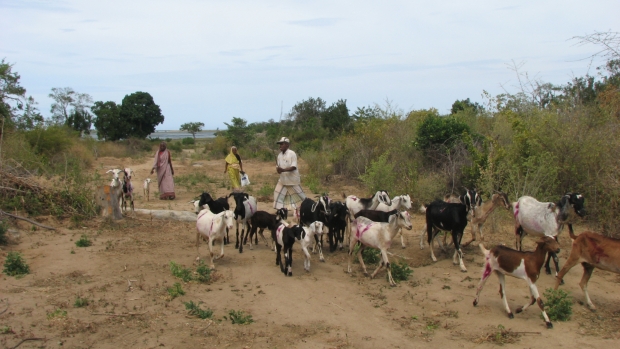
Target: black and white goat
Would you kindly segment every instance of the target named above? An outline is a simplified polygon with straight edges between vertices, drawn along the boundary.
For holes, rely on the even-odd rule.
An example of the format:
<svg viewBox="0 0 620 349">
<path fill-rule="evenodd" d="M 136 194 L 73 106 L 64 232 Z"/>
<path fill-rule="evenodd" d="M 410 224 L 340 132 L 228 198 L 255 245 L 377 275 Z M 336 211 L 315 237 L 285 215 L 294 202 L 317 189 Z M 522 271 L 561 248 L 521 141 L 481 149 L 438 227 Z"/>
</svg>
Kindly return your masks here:
<svg viewBox="0 0 620 349">
<path fill-rule="evenodd" d="M 221 239 L 221 252 L 219 256 L 215 257 L 215 259 L 221 259 L 224 255 L 224 240 L 226 229 L 232 229 L 233 223 L 233 217 L 234 215 L 232 211 L 228 210 L 215 214 L 206 209 L 201 211 L 197 218 L 196 227 L 197 227 L 196 242 L 197 256 L 197 261 L 200 260 L 200 254 L 199 250 L 200 240 L 201 237 L 207 239 L 210 253 L 210 261 L 209 268 L 214 269 L 215 267 L 213 261 L 214 260 L 213 247 L 213 242 L 217 239 Z"/>
<path fill-rule="evenodd" d="M 347 225 L 348 210 L 345 204 L 339 201 L 334 201 L 329 204 L 330 214 L 327 218 L 326 226 L 329 228 L 328 235 L 330 247 L 330 252 L 335 252 L 337 245 L 342 251 L 343 245 L 345 232 Z"/>
<path fill-rule="evenodd" d="M 306 233 L 302 226 L 296 225 L 289 227 L 284 224 L 282 224 L 272 232 L 272 238 L 276 244 L 276 265 L 279 265 L 282 272 L 286 276 L 292 276 L 292 248 L 296 240 L 300 241 L 305 238 Z M 283 249 L 285 261 L 283 265 L 281 259 L 281 252 Z"/>
<path fill-rule="evenodd" d="M 123 211 L 127 211 L 127 201 L 129 201 L 130 207 L 133 215 L 134 211 L 134 199 L 133 195 L 134 187 L 131 180 L 135 172 L 129 168 L 125 168 L 123 171 L 124 175 L 124 179 L 122 187 L 123 195 L 122 205 L 123 207 Z"/>
<path fill-rule="evenodd" d="M 537 288 L 535 284 L 538 278 L 547 253 L 559 253 L 560 247 L 557 241 L 552 237 L 543 237 L 542 241 L 537 242 L 537 249 L 533 252 L 525 252 L 517 251 L 501 245 L 495 247 L 490 250 L 486 250 L 482 244 L 479 245 L 482 252 L 485 257 L 485 264 L 480 282 L 478 287 L 473 305 L 476 307 L 479 301 L 479 297 L 485 283 L 493 271 L 498 277 L 500 285 L 500 293 L 507 313 L 511 320 L 514 316 L 507 302 L 505 290 L 505 274 L 525 280 L 528 284 L 531 296 L 530 301 L 522 307 L 517 308 L 516 313 L 519 313 L 525 310 L 531 305 L 537 303 L 542 312 L 543 317 L 548 329 L 553 327 L 544 309 L 544 304 L 540 296 Z"/>
<path fill-rule="evenodd" d="M 386 212 L 394 210 L 404 211 L 405 210 L 410 210 L 412 206 L 411 197 L 407 194 L 401 195 L 394 197 L 391 201 L 391 205 L 387 205 L 382 203 L 379 204 L 376 210 Z M 403 249 L 406 248 L 404 241 L 404 237 L 401 230 L 399 233 L 401 241 L 401 246 Z"/>
<path fill-rule="evenodd" d="M 439 200 L 435 201 L 426 207 L 426 212 L 427 240 L 430 247 L 432 261 L 437 262 L 432 246 L 432 241 L 440 230 L 450 232 L 452 237 L 455 248 L 455 252 L 453 258 L 453 262 L 456 266 L 458 257 L 458 263 L 462 272 L 466 272 L 467 270 L 463 262 L 463 255 L 460 246 L 464 230 L 468 223 L 467 216 L 475 203 L 478 195 L 475 191 L 468 190 L 463 197 L 463 203 L 450 203 Z"/>
<path fill-rule="evenodd" d="M 564 224 L 568 224 L 570 230 L 576 215 L 581 217 L 585 216 L 586 212 L 584 206 L 584 197 L 577 193 L 569 193 L 562 196 L 557 203 L 545 202 L 540 202 L 534 198 L 529 196 L 522 196 L 516 202 L 512 203 L 512 206 L 515 219 L 515 227 L 516 249 L 522 251 L 522 241 L 525 234 L 529 234 L 539 238 L 545 236 L 554 237 L 557 241 L 557 237 L 563 228 Z M 545 263 L 545 270 L 547 274 L 551 274 L 550 259 L 553 258 L 556 269 L 556 277 L 559 270 L 559 261 L 556 254 L 550 253 Z"/>
<path fill-rule="evenodd" d="M 258 235 L 260 235 L 265 242 L 266 246 L 270 246 L 267 240 L 263 234 L 264 229 L 268 229 L 271 231 L 275 231 L 276 228 L 282 224 L 288 225 L 286 221 L 288 214 L 287 208 L 277 209 L 276 214 L 271 214 L 265 211 L 257 211 L 250 219 L 250 229 L 249 238 L 251 242 L 253 236 L 255 239 L 255 244 L 258 245 Z M 273 250 L 273 245 L 269 248 Z M 252 245 L 250 248 L 252 249 Z"/>
<path fill-rule="evenodd" d="M 216 200 L 214 200 L 210 194 L 204 191 L 198 198 L 198 199 L 190 201 L 194 206 L 195 212 L 197 214 L 204 209 L 209 209 L 212 213 L 217 214 L 222 212 L 226 210 L 230 210 L 230 208 L 227 197 L 221 197 Z M 224 244 L 229 244 L 228 229 L 224 238 Z"/>
<path fill-rule="evenodd" d="M 256 198 L 246 193 L 240 192 L 234 192 L 229 195 L 234 198 L 236 205 L 234 212 L 236 224 L 236 241 L 235 248 L 238 248 L 241 254 L 243 251 L 243 245 L 244 235 L 250 232 L 249 220 L 257 210 L 257 202 Z M 239 225 L 241 225 L 241 236 L 239 236 Z M 250 239 L 250 247 L 252 250 L 252 242 Z"/>
<path fill-rule="evenodd" d="M 347 208 L 349 214 L 348 219 L 348 227 L 349 225 L 348 233 L 350 242 L 351 227 L 351 223 L 355 218 L 355 214 L 360 211 L 365 209 L 372 210 L 376 210 L 376 209 L 380 203 L 386 204 L 388 206 L 392 204 L 391 200 L 387 191 L 383 190 L 378 190 L 372 197 L 368 198 L 359 198 L 354 195 L 345 196 L 345 193 L 342 194 L 345 199 L 345 204 Z"/>
<path fill-rule="evenodd" d="M 301 226 L 308 226 L 316 221 L 320 221 L 324 225 L 328 222 L 328 217 L 331 213 L 329 208 L 330 202 L 330 198 L 326 195 L 317 197 L 318 201 L 316 202 L 311 199 L 307 198 L 303 200 L 300 206 L 300 217 L 299 221 Z M 324 257 L 322 251 L 322 234 L 314 234 L 315 241 L 318 246 L 319 253 L 321 262 L 324 262 Z"/>
<path fill-rule="evenodd" d="M 387 270 L 388 278 L 391 287 L 396 285 L 391 274 L 391 268 L 387 254 L 387 251 L 390 247 L 393 239 L 401 228 L 411 230 L 412 226 L 409 213 L 404 211 L 390 216 L 389 223 L 384 223 L 374 222 L 365 217 L 358 217 L 352 223 L 352 232 L 348 255 L 348 265 L 347 272 L 352 273 L 351 261 L 355 245 L 359 242 L 361 245 L 357 254 L 359 261 L 365 275 L 369 276 L 362 258 L 362 251 L 367 247 L 375 248 L 381 250 L 382 260 L 377 268 L 370 276 L 372 279 L 384 266 Z"/>
</svg>

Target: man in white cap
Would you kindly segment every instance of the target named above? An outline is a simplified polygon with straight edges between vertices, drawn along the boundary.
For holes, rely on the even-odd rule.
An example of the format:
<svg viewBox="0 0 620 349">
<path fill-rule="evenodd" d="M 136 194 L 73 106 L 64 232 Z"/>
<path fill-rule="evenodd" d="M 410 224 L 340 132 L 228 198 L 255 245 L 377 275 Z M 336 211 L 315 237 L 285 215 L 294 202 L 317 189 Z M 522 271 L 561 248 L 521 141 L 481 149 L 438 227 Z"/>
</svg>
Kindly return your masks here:
<svg viewBox="0 0 620 349">
<path fill-rule="evenodd" d="M 285 205 L 290 205 L 295 212 L 295 217 L 298 217 L 297 204 L 306 198 L 300 184 L 300 177 L 297 165 L 297 157 L 295 152 L 289 149 L 290 140 L 286 137 L 282 137 L 277 143 L 281 152 L 278 154 L 276 170 L 281 175 L 274 191 L 274 209 L 284 208 Z"/>
</svg>

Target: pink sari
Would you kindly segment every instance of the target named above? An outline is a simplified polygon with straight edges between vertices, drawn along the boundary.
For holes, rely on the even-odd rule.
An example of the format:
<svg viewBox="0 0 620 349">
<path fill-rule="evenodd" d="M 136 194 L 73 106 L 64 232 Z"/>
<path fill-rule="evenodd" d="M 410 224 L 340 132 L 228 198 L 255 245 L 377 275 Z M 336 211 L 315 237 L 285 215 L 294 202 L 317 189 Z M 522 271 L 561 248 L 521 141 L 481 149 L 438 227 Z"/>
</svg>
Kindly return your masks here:
<svg viewBox="0 0 620 349">
<path fill-rule="evenodd" d="M 171 165 L 170 166 L 171 159 L 169 150 L 165 149 L 167 150 L 161 151 L 157 151 L 154 158 L 154 163 L 153 167 L 157 172 L 157 178 L 159 189 L 159 199 L 169 199 L 171 200 L 175 198 L 174 187 L 174 181 L 173 179 Z"/>
</svg>

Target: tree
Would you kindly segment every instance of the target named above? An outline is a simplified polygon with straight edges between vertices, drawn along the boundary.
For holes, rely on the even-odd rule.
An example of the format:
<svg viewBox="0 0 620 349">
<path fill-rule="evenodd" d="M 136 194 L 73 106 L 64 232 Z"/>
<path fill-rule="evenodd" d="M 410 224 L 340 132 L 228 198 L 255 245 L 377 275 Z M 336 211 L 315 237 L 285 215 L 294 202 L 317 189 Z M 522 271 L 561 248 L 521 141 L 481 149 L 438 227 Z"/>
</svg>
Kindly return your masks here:
<svg viewBox="0 0 620 349">
<path fill-rule="evenodd" d="M 40 113 L 36 105 L 37 104 L 33 97 L 29 97 L 25 100 L 25 104 L 23 108 L 23 113 L 14 116 L 14 123 L 17 129 L 22 130 L 31 130 L 43 124 L 44 120 L 43 116 Z"/>
<path fill-rule="evenodd" d="M 3 58 L 0 62 L 0 115 L 2 126 L 3 128 L 5 122 L 11 123 L 14 117 L 18 111 L 23 109 L 25 95 L 26 91 L 19 83 L 20 75 L 12 71 L 13 65 L 6 63 Z M 0 135 L 3 133 L 0 129 Z"/>
<path fill-rule="evenodd" d="M 349 111 L 346 105 L 346 100 L 340 100 L 333 104 L 320 114 L 323 127 L 328 130 L 333 134 L 335 134 L 350 130 L 352 127 L 352 119 L 349 114 Z"/>
<path fill-rule="evenodd" d="M 96 101 L 91 109 L 96 116 L 94 122 L 94 126 L 97 131 L 98 138 L 102 140 L 113 141 L 119 140 L 127 137 L 129 127 L 125 120 L 120 117 L 120 107 L 115 102 L 111 101 L 106 102 Z"/>
<path fill-rule="evenodd" d="M 92 98 L 89 94 L 76 92 L 69 86 L 64 88 L 52 88 L 52 93 L 48 94 L 54 101 L 51 106 L 52 120 L 57 124 L 64 124 L 71 127 L 77 131 L 89 134 L 92 123 L 92 116 L 89 110 L 93 102 Z"/>
<path fill-rule="evenodd" d="M 288 116 L 288 118 L 294 121 L 297 128 L 320 127 L 321 114 L 326 110 L 326 102 L 320 98 L 313 99 L 312 97 L 307 100 L 297 103 L 292 109 Z"/>
<path fill-rule="evenodd" d="M 90 134 L 90 130 L 92 125 L 92 116 L 89 112 L 84 109 L 80 110 L 81 109 L 74 109 L 71 113 L 67 120 L 66 124 L 75 130 L 85 134 Z"/>
<path fill-rule="evenodd" d="M 426 150 L 435 145 L 442 145 L 450 147 L 456 143 L 456 141 L 461 140 L 465 133 L 471 133 L 469 126 L 463 122 L 454 117 L 443 117 L 431 114 L 429 114 L 422 123 L 418 129 L 417 134 L 417 146 L 421 149 Z"/>
<path fill-rule="evenodd" d="M 195 141 L 195 135 L 196 133 L 201 131 L 204 126 L 204 123 L 200 122 L 188 122 L 190 123 L 185 123 L 180 126 L 180 130 L 185 131 L 191 134 L 192 134 Z"/>
<path fill-rule="evenodd" d="M 120 115 L 124 120 L 129 128 L 127 134 L 127 136 L 135 137 L 143 139 L 155 131 L 155 126 L 156 126 L 164 122 L 164 116 L 162 115 L 160 107 L 155 103 L 150 93 L 138 91 L 123 98 L 122 104 L 120 110 Z"/>
<path fill-rule="evenodd" d="M 479 104 L 477 102 L 473 103 L 471 102 L 469 98 L 468 98 L 464 100 L 456 100 L 453 104 L 451 108 L 451 115 L 453 115 L 459 112 L 460 111 L 472 111 L 475 113 L 482 111 L 483 107 Z"/>
<path fill-rule="evenodd" d="M 232 124 L 224 123 L 227 125 L 228 129 L 225 134 L 225 138 L 229 140 L 232 144 L 237 146 L 241 146 L 246 143 L 247 143 L 249 135 L 249 129 L 247 126 L 247 121 L 241 118 L 233 117 L 232 120 Z"/>
</svg>

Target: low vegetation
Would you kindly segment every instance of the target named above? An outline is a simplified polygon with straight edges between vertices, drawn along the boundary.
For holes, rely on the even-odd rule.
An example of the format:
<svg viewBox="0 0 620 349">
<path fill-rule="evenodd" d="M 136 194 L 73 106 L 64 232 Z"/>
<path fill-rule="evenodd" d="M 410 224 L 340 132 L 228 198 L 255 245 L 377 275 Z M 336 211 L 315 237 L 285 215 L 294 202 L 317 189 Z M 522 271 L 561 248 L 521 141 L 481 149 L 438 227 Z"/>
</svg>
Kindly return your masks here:
<svg viewBox="0 0 620 349">
<path fill-rule="evenodd" d="M 545 309 L 551 321 L 566 321 L 570 320 L 572 313 L 572 304 L 573 306 L 572 298 L 569 294 L 561 289 L 555 290 L 551 288 L 547 288 L 544 293 L 545 301 Z"/>
<path fill-rule="evenodd" d="M 17 277 L 29 274 L 30 269 L 26 262 L 22 256 L 19 252 L 11 251 L 7 255 L 4 265 L 3 273 L 9 276 L 17 276 Z"/>
<path fill-rule="evenodd" d="M 200 304 L 203 302 L 198 302 L 198 304 L 197 304 L 192 301 L 188 301 L 190 302 L 184 302 L 184 304 L 189 315 L 195 316 L 201 319 L 203 319 L 212 318 L 213 314 L 213 310 L 209 309 L 204 310 L 200 308 Z"/>
<path fill-rule="evenodd" d="M 83 234 L 75 243 L 76 246 L 79 247 L 88 247 L 92 245 L 92 241 L 90 239 L 87 235 Z"/>
<path fill-rule="evenodd" d="M 246 314 L 242 311 L 229 310 L 229 319 L 231 320 L 232 324 L 249 324 L 254 322 L 251 315 L 247 314 Z"/>
</svg>

